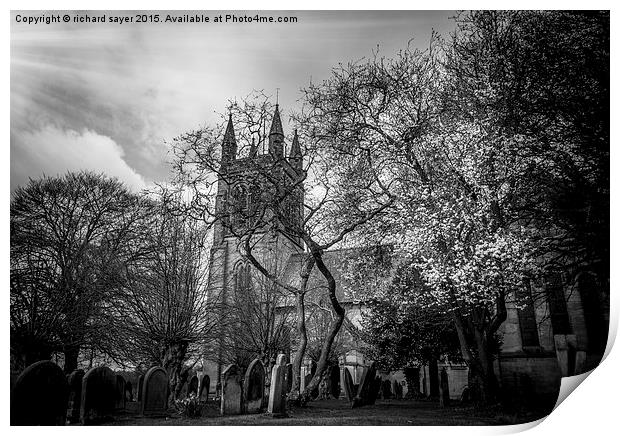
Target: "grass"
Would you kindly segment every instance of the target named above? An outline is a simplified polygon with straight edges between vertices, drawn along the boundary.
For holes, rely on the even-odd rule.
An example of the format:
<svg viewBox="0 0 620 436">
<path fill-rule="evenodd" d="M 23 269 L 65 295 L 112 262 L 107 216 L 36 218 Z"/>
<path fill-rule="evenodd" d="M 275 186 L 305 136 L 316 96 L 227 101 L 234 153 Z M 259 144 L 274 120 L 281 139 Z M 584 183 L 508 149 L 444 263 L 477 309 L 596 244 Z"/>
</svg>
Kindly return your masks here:
<svg viewBox="0 0 620 436">
<path fill-rule="evenodd" d="M 114 421 L 104 425 L 149 425 L 153 426 L 168 425 L 233 425 L 237 426 L 252 425 L 330 425 L 344 425 L 348 426 L 365 425 L 375 426 L 384 425 L 444 425 L 448 426 L 475 425 L 501 425 L 523 423 L 538 419 L 546 415 L 549 411 L 509 413 L 497 407 L 483 409 L 469 406 L 465 407 L 458 403 L 446 408 L 440 408 L 437 402 L 427 401 L 387 400 L 377 400 L 375 405 L 352 409 L 347 401 L 332 399 L 312 402 L 306 407 L 289 410 L 287 416 L 282 418 L 275 418 L 265 413 L 248 415 L 219 416 L 219 404 L 212 401 L 205 405 L 200 418 L 185 418 L 173 413 L 167 417 L 155 418 L 141 417 L 130 408 L 125 413 L 118 415 Z"/>
</svg>

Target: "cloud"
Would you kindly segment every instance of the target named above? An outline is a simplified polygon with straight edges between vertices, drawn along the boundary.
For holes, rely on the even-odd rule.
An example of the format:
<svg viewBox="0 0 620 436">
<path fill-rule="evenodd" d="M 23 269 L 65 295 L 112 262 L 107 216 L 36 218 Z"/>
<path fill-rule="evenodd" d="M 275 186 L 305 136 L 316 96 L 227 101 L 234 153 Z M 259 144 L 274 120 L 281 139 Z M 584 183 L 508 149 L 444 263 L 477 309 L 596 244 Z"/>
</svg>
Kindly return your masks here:
<svg viewBox="0 0 620 436">
<path fill-rule="evenodd" d="M 35 178 L 43 175 L 54 176 L 71 171 L 87 170 L 117 178 L 128 186 L 131 190 L 137 191 L 146 187 L 145 179 L 125 162 L 123 148 L 110 138 L 87 129 L 80 132 L 73 130 L 64 130 L 51 125 L 46 125 L 42 129 L 29 132 L 23 132 L 15 133 L 11 138 L 11 152 L 14 157 L 18 155 L 19 159 L 11 159 L 14 164 L 19 163 L 11 166 L 11 188 L 22 185 L 27 182 L 28 177 Z"/>
</svg>

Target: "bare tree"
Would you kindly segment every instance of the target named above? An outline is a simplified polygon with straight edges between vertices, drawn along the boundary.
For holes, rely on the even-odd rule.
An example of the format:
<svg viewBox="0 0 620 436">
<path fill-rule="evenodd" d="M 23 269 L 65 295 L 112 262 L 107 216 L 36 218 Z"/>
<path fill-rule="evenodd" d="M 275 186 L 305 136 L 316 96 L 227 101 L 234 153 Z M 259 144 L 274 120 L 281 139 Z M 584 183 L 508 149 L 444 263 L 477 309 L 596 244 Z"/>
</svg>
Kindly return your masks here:
<svg viewBox="0 0 620 436">
<path fill-rule="evenodd" d="M 171 399 L 177 399 L 190 370 L 200 358 L 204 347 L 213 342 L 217 332 L 217 304 L 208 301 L 206 289 L 206 277 L 209 260 L 207 238 L 209 234 L 205 227 L 196 222 L 171 213 L 172 205 L 169 198 L 163 195 L 150 206 L 151 216 L 139 245 L 134 248 L 143 254 L 135 257 L 134 261 L 115 266 L 123 269 L 123 277 L 118 286 L 116 297 L 108 308 L 116 333 L 115 351 L 119 361 L 162 365 L 169 375 Z"/>
<path fill-rule="evenodd" d="M 137 196 L 129 193 L 120 182 L 100 175 L 83 173 L 69 173 L 62 177 L 47 177 L 30 181 L 26 187 L 16 188 L 11 204 L 11 321 L 12 343 L 26 355 L 26 364 L 34 358 L 47 357 L 52 350 L 64 353 L 64 370 L 69 373 L 77 367 L 80 350 L 83 346 L 94 347 L 100 345 L 104 309 L 112 294 L 104 269 L 109 262 L 124 255 L 137 236 L 136 225 L 143 217 L 142 200 Z"/>
<path fill-rule="evenodd" d="M 373 219 L 392 204 L 391 198 L 372 188 L 377 176 L 365 154 L 356 152 L 345 154 L 330 135 L 318 135 L 313 130 L 310 122 L 302 124 L 291 141 L 291 151 L 287 159 L 284 155 L 284 141 L 278 108 L 273 109 L 264 95 L 260 94 L 230 105 L 229 125 L 224 136 L 222 127 L 206 128 L 184 134 L 175 141 L 174 147 L 176 158 L 174 165 L 178 184 L 192 195 L 186 213 L 210 223 L 219 225 L 226 234 L 234 237 L 244 257 L 262 274 L 285 291 L 296 296 L 301 348 L 295 358 L 294 373 L 297 382 L 303 351 L 305 318 L 303 300 L 309 272 L 316 266 L 326 282 L 327 297 L 334 315 L 322 347 L 315 376 L 300 396 L 300 402 L 305 403 L 310 397 L 309 392 L 316 388 L 327 371 L 327 362 L 333 342 L 344 320 L 344 309 L 337 299 L 335 278 L 322 259 L 326 251 L 344 242 L 347 236 Z M 257 252 L 272 235 L 283 235 L 298 242 L 303 256 L 297 269 L 301 281 L 294 286 L 283 282 L 262 263 Z M 334 183 L 345 179 L 360 189 L 356 196 L 343 196 L 343 191 L 334 189 Z M 244 183 L 247 190 L 238 193 L 229 189 Z M 266 121 L 274 114 L 270 134 L 266 134 Z M 243 166 L 243 171 L 232 170 L 238 159 Z M 219 153 L 219 145 L 224 143 L 223 152 Z M 232 132 L 233 124 L 241 128 Z M 236 150 L 238 141 L 241 145 L 240 150 Z"/>
</svg>

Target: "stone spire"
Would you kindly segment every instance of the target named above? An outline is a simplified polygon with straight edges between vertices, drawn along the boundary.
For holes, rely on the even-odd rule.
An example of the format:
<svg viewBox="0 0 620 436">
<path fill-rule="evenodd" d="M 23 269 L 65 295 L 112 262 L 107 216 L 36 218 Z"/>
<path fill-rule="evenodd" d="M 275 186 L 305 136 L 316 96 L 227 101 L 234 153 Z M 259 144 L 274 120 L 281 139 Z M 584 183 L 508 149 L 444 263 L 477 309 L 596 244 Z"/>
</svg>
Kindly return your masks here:
<svg viewBox="0 0 620 436">
<path fill-rule="evenodd" d="M 289 157 L 289 162 L 293 168 L 298 171 L 302 169 L 302 157 L 301 150 L 298 137 L 297 129 L 295 129 Z"/>
<path fill-rule="evenodd" d="M 225 166 L 230 162 L 234 161 L 236 157 L 237 149 L 237 145 L 234 130 L 232 119 L 232 114 L 229 114 L 229 118 L 227 126 L 222 144 L 222 165 Z"/>
<path fill-rule="evenodd" d="M 280 105 L 276 104 L 274 116 L 273 117 L 269 135 L 269 154 L 275 157 L 283 158 L 284 142 L 284 137 L 282 125 L 279 112 L 279 106 Z"/>
</svg>

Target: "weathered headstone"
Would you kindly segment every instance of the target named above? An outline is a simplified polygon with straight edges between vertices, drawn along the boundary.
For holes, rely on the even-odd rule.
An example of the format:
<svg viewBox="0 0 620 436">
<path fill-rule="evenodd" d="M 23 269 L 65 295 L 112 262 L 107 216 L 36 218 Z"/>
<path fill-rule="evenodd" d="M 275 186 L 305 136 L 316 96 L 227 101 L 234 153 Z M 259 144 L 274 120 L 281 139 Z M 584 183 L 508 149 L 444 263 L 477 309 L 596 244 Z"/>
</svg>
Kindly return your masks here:
<svg viewBox="0 0 620 436">
<path fill-rule="evenodd" d="M 343 367 L 341 370 L 341 378 L 344 392 L 346 397 L 349 402 L 352 402 L 354 397 L 354 386 L 353 382 L 352 377 L 347 367 Z"/>
<path fill-rule="evenodd" d="M 447 371 L 444 366 L 440 373 L 440 407 L 445 407 L 449 406 L 450 401 L 449 388 Z"/>
<path fill-rule="evenodd" d="M 275 416 L 282 416 L 286 414 L 285 387 L 286 366 L 285 364 L 284 355 L 280 354 L 272 370 L 269 399 L 268 408 L 267 412 Z"/>
<path fill-rule="evenodd" d="M 306 384 L 306 377 L 310 374 L 307 374 L 307 368 L 304 366 L 302 366 L 300 372 L 300 392 L 302 392 L 305 390 Z"/>
<path fill-rule="evenodd" d="M 255 359 L 249 365 L 244 378 L 244 390 L 243 388 L 244 397 L 245 411 L 248 413 L 257 413 L 261 411 L 264 403 L 265 381 L 265 372 L 263 363 L 259 359 Z"/>
<path fill-rule="evenodd" d="M 131 382 L 130 381 L 126 381 L 125 386 L 125 401 L 128 402 L 132 402 L 134 401 L 133 392 L 133 387 Z"/>
<path fill-rule="evenodd" d="M 165 370 L 161 367 L 154 367 L 149 369 L 144 377 L 140 409 L 140 413 L 143 415 L 166 415 L 168 399 L 168 376 Z"/>
<path fill-rule="evenodd" d="M 112 370 L 104 366 L 90 369 L 84 376 L 82 382 L 82 394 L 81 401 L 80 420 L 82 424 L 88 424 L 101 422 L 111 420 L 115 408 L 116 398 L 116 376 Z"/>
<path fill-rule="evenodd" d="M 116 375 L 116 383 L 115 410 L 119 411 L 125 409 L 125 382 L 124 378 L 120 375 Z"/>
<path fill-rule="evenodd" d="M 67 417 L 67 402 L 69 394 L 69 386 L 65 375 L 60 367 L 50 361 L 46 360 L 37 362 L 29 366 L 19 375 L 11 391 L 10 406 L 10 424 L 15 426 L 26 425 L 64 425 Z"/>
<path fill-rule="evenodd" d="M 223 371 L 222 376 L 223 381 L 222 386 L 222 393 L 220 411 L 221 415 L 233 415 L 242 413 L 242 397 L 241 374 L 237 365 L 231 364 Z"/>
<path fill-rule="evenodd" d="M 141 374 L 138 379 L 137 390 L 137 401 L 140 402 L 142 401 L 142 394 L 144 379 L 144 374 Z"/>
<path fill-rule="evenodd" d="M 196 396 L 198 396 L 198 386 L 199 382 L 198 377 L 195 375 L 190 378 L 188 385 L 188 396 L 192 394 Z"/>
<path fill-rule="evenodd" d="M 340 372 L 338 366 L 332 366 L 330 370 L 330 393 L 335 399 L 339 398 L 341 390 L 340 383 Z"/>
<path fill-rule="evenodd" d="M 355 397 L 352 406 L 355 407 L 360 407 L 365 405 L 370 404 L 371 398 L 371 393 L 374 392 L 373 386 L 376 382 L 375 381 L 376 371 L 374 363 L 370 367 L 364 368 L 362 374 L 359 386 Z"/>
<path fill-rule="evenodd" d="M 67 421 L 70 423 L 75 423 L 79 422 L 80 418 L 81 391 L 82 387 L 82 382 L 84 374 L 83 370 L 79 369 L 72 372 L 68 377 L 69 393 L 67 409 Z"/>
<path fill-rule="evenodd" d="M 202 381 L 200 385 L 200 392 L 199 396 L 201 401 L 207 401 L 208 399 L 209 392 L 210 388 L 210 377 L 206 374 L 202 377 Z"/>
</svg>

